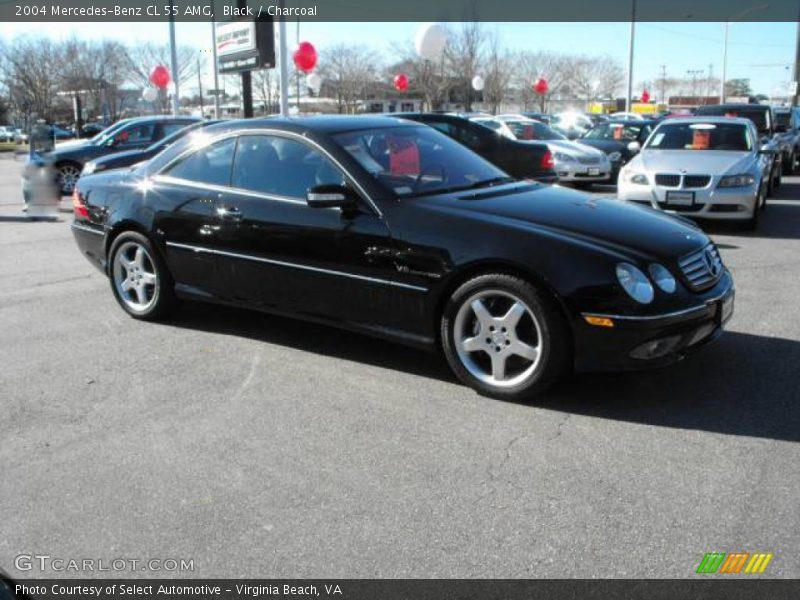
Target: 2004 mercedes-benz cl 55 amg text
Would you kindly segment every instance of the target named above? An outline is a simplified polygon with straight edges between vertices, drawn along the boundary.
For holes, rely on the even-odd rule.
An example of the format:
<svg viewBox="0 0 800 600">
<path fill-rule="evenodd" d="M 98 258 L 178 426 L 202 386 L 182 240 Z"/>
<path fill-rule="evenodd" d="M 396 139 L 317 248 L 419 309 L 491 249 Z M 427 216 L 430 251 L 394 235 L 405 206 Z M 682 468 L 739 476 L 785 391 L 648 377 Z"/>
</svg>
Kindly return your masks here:
<svg viewBox="0 0 800 600">
<path fill-rule="evenodd" d="M 682 219 L 647 208 L 511 178 L 460 144 L 427 126 L 387 117 L 303 117 L 225 122 L 196 131 L 139 167 L 83 177 L 74 195 L 74 234 L 82 253 L 109 276 L 112 292 L 126 313 L 141 320 L 164 317 L 179 298 L 234 304 L 318 321 L 442 351 L 459 379 L 483 393 L 500 398 L 529 398 L 567 370 L 625 369 L 670 363 L 718 336 L 733 310 L 733 282 L 715 246 L 702 231 Z"/>
</svg>

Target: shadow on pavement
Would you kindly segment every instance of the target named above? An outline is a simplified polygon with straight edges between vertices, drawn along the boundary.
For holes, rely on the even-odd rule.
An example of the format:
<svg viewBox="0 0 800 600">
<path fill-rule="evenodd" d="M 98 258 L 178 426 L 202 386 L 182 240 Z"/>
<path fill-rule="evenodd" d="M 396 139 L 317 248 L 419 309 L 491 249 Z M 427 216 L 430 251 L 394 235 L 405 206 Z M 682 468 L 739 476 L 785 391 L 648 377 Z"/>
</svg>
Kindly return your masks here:
<svg viewBox="0 0 800 600">
<path fill-rule="evenodd" d="M 532 404 L 557 411 L 642 424 L 800 442 L 800 350 L 799 341 L 727 332 L 716 344 L 678 364 L 658 370 L 607 374 L 579 374 L 568 377 Z M 449 382 L 456 382 L 442 356 L 421 351 L 329 327 L 238 309 L 186 303 L 180 313 L 169 325 L 238 336 Z M 464 393 L 472 393 L 465 386 Z"/>
</svg>

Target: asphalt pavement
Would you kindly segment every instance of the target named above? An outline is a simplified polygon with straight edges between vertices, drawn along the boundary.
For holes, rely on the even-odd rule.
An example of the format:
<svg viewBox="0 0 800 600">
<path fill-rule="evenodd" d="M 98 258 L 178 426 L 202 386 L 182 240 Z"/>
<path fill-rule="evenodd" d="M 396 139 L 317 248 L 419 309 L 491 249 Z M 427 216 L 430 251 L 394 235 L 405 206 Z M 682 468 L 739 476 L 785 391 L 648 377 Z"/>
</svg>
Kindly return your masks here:
<svg viewBox="0 0 800 600">
<path fill-rule="evenodd" d="M 19 161 L 0 156 L 0 567 L 15 577 L 90 576 L 92 572 L 20 570 L 19 555 L 81 559 L 192 560 L 193 571 L 121 571 L 121 575 L 154 577 L 692 577 L 706 551 L 774 553 L 764 577 L 800 577 L 800 178 L 787 179 L 755 234 L 721 226 L 709 228 L 737 284 L 736 312 L 726 335 L 714 346 L 678 365 L 651 372 L 572 376 L 533 404 L 513 404 L 481 397 L 455 381 L 442 358 L 333 329 L 235 309 L 187 304 L 174 319 L 153 325 L 128 318 L 114 301 L 107 281 L 77 252 L 65 213 L 58 222 L 20 222 Z"/>
</svg>

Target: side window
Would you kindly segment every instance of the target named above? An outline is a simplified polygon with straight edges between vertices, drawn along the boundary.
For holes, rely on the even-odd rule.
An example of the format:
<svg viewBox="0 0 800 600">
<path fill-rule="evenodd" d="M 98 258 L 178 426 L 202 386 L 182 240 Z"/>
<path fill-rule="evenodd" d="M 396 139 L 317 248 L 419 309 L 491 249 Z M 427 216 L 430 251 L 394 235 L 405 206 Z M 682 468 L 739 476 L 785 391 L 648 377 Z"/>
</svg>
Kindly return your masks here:
<svg viewBox="0 0 800 600">
<path fill-rule="evenodd" d="M 440 122 L 434 121 L 425 123 L 430 126 L 444 134 L 454 138 L 456 137 L 456 133 L 454 128 L 452 124 L 445 122 Z"/>
<path fill-rule="evenodd" d="M 168 137 L 191 124 L 187 122 L 167 122 L 161 124 L 161 131 L 159 139 Z"/>
<path fill-rule="evenodd" d="M 115 136 L 116 145 L 129 145 L 147 143 L 153 141 L 155 126 L 153 123 L 145 123 L 128 127 L 119 132 Z"/>
<path fill-rule="evenodd" d="M 236 142 L 236 138 L 230 138 L 197 150 L 163 172 L 166 175 L 194 182 L 225 186 L 230 185 L 230 176 Z"/>
<path fill-rule="evenodd" d="M 481 148 L 485 146 L 487 137 L 482 130 L 481 132 L 476 128 L 481 126 L 468 126 L 464 125 L 458 127 L 458 140 L 472 149 Z"/>
<path fill-rule="evenodd" d="M 295 198 L 304 198 L 309 187 L 324 184 L 341 184 L 345 180 L 343 174 L 327 157 L 303 142 L 283 137 L 266 135 L 249 135 L 240 137 L 233 169 L 232 187 L 267 194 Z"/>
</svg>

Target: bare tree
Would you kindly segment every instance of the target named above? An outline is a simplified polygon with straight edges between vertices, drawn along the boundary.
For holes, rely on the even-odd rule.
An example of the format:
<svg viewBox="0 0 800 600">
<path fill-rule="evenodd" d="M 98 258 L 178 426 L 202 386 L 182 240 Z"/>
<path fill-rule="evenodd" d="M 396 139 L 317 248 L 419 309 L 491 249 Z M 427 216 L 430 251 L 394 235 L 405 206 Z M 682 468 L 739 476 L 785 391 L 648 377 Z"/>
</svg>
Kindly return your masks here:
<svg viewBox="0 0 800 600">
<path fill-rule="evenodd" d="M 51 121 L 56 103 L 60 80 L 59 71 L 62 64 L 62 53 L 58 44 L 46 38 L 24 37 L 15 38 L 12 44 L 7 45 L 0 54 L 0 75 L 7 90 L 10 104 L 20 114 L 27 124 L 34 115 Z"/>
<path fill-rule="evenodd" d="M 481 22 L 476 20 L 462 23 L 460 29 L 450 32 L 445 50 L 445 60 L 450 76 L 456 81 L 456 87 L 459 91 L 466 111 L 472 110 L 472 79 L 478 72 L 486 39 L 486 35 Z"/>
<path fill-rule="evenodd" d="M 150 87 L 149 76 L 151 71 L 155 66 L 160 64 L 169 67 L 171 62 L 169 46 L 146 43 L 132 45 L 128 49 L 129 82 L 138 87 Z M 179 83 L 191 81 L 196 75 L 199 60 L 201 69 L 206 55 L 191 47 L 182 46 L 177 48 L 177 75 Z M 168 108 L 168 100 L 167 93 L 159 93 L 159 100 L 162 111 L 166 112 Z"/>
<path fill-rule="evenodd" d="M 496 33 L 488 37 L 487 51 L 484 63 L 484 81 L 483 98 L 492 114 L 496 114 L 500 106 L 508 99 L 513 75 L 513 63 L 511 54 L 502 47 L 499 37 Z"/>
<path fill-rule="evenodd" d="M 621 89 L 625 80 L 625 71 L 619 62 L 608 56 L 593 57 L 585 56 L 572 57 L 571 64 L 572 64 L 570 81 L 573 94 L 591 103 L 599 98 L 613 98 Z"/>
<path fill-rule="evenodd" d="M 364 46 L 339 43 L 322 51 L 320 73 L 323 78 L 325 93 L 329 93 L 336 99 L 338 112 L 343 113 L 356 112 L 359 102 L 365 100 L 369 89 L 376 80 L 380 67 L 375 61 L 373 52 Z"/>
<path fill-rule="evenodd" d="M 253 72 L 252 82 L 255 95 L 263 106 L 266 114 L 272 114 L 278 112 L 279 98 L 280 94 L 279 81 L 279 77 L 274 69 L 264 69 Z"/>
</svg>

